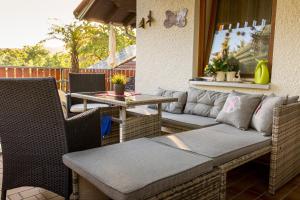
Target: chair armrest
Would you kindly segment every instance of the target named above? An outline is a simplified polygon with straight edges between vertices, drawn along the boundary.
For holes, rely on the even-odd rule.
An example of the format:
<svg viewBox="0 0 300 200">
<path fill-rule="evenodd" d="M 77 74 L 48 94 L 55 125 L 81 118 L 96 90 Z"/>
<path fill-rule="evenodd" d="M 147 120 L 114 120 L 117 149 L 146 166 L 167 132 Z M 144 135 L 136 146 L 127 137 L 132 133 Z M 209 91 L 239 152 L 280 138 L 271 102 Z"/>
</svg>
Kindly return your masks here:
<svg viewBox="0 0 300 200">
<path fill-rule="evenodd" d="M 66 105 L 65 105 L 68 112 L 69 114 L 72 104 L 72 100 L 71 93 L 66 93 Z"/>
<path fill-rule="evenodd" d="M 73 117 L 66 120 L 66 124 L 67 130 L 66 132 L 69 150 L 69 152 L 80 151 L 93 148 L 100 147 L 101 145 L 100 121 L 100 114 L 99 109 L 93 109 L 77 115 Z"/>
</svg>

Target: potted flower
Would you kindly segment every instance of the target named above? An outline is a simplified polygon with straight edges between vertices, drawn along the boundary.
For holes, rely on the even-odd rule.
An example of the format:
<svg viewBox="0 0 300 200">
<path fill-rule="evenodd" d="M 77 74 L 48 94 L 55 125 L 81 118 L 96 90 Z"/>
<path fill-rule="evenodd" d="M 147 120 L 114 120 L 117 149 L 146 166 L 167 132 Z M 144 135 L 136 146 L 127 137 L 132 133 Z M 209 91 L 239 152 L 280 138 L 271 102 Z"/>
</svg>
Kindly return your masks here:
<svg viewBox="0 0 300 200">
<path fill-rule="evenodd" d="M 227 68 L 227 63 L 225 58 L 220 54 L 217 55 L 217 56 L 213 58 L 208 66 L 208 67 L 207 71 L 208 69 L 211 73 L 212 71 L 215 76 L 216 80 L 217 81 L 225 81 L 225 76 Z"/>
<path fill-rule="evenodd" d="M 216 75 L 216 69 L 214 65 L 210 64 L 206 65 L 206 66 L 204 70 L 205 75 L 209 77 L 212 77 Z"/>
<path fill-rule="evenodd" d="M 226 80 L 230 82 L 233 82 L 235 80 L 237 72 L 239 71 L 239 63 L 237 59 L 232 56 L 227 59 L 227 65 Z"/>
<path fill-rule="evenodd" d="M 120 74 L 116 74 L 112 77 L 112 81 L 111 79 L 113 86 L 114 84 L 114 90 L 116 95 L 124 95 L 125 87 L 125 86 L 127 82 L 127 77 L 124 75 Z"/>
</svg>

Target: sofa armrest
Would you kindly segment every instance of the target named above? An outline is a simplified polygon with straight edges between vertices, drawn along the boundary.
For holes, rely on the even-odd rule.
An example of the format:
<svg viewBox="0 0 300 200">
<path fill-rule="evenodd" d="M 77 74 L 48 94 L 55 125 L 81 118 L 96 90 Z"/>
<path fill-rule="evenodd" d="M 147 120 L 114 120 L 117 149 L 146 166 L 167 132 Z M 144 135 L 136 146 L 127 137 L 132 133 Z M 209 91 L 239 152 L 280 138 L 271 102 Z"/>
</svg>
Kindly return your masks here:
<svg viewBox="0 0 300 200">
<path fill-rule="evenodd" d="M 272 140 L 274 145 L 279 145 L 294 139 L 290 137 L 295 135 L 295 132 L 299 131 L 300 125 L 300 102 L 297 103 L 279 106 L 276 107 L 273 112 L 273 121 Z"/>
<path fill-rule="evenodd" d="M 292 104 L 279 106 L 274 109 L 273 118 L 272 144 L 271 161 L 270 182 L 269 191 L 274 194 L 278 188 L 282 186 L 294 177 L 300 172 L 300 133 L 300 102 Z"/>
<path fill-rule="evenodd" d="M 69 152 L 80 151 L 101 146 L 100 120 L 100 114 L 99 109 L 93 109 L 77 115 L 73 117 L 66 120 L 67 134 L 67 138 L 69 150 Z"/>
</svg>

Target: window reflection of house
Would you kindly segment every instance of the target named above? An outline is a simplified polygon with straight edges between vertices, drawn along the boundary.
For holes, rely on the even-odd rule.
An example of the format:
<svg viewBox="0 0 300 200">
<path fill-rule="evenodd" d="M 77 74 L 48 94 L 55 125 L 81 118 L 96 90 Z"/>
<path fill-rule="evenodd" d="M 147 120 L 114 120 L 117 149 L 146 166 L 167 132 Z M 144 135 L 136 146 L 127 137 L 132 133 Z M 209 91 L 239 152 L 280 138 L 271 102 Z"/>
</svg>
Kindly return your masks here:
<svg viewBox="0 0 300 200">
<path fill-rule="evenodd" d="M 210 60 L 221 51 L 224 40 L 229 38 L 229 54 L 238 60 L 242 76 L 253 77 L 253 76 L 257 63 L 256 59 L 266 59 L 264 60 L 273 59 L 270 56 L 269 48 L 271 37 L 271 29 L 273 0 L 218 0 L 217 7 L 215 25 L 211 49 L 209 49 L 210 54 L 209 59 Z M 271 52 L 272 48 L 270 48 Z"/>
<path fill-rule="evenodd" d="M 268 59 L 269 41 L 271 33 L 271 27 L 272 26 L 268 25 L 264 27 L 262 31 L 257 32 L 252 36 L 253 38 L 251 42 L 238 49 L 237 51 L 233 52 L 234 57 L 239 60 L 241 73 L 244 74 L 253 74 L 254 71 L 257 63 L 256 59 L 260 60 L 263 59 Z"/>
</svg>

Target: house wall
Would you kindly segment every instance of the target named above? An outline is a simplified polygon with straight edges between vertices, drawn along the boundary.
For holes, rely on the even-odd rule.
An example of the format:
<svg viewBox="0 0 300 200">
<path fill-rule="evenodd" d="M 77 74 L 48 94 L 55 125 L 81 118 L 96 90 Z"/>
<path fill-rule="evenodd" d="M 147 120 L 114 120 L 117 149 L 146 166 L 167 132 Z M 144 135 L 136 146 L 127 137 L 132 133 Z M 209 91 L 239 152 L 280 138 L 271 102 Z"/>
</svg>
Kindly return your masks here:
<svg viewBox="0 0 300 200">
<path fill-rule="evenodd" d="M 193 8 L 198 8 L 197 2 L 193 0 L 138 0 L 138 20 L 143 16 L 147 17 L 148 9 L 152 9 L 156 12 L 152 13 L 157 20 L 152 28 L 148 28 L 144 30 L 138 29 L 137 34 L 137 44 L 138 48 L 137 61 L 137 91 L 149 92 L 159 86 L 165 88 L 182 90 L 188 88 L 188 79 L 195 75 L 195 58 L 198 52 L 192 52 L 195 47 L 198 43 L 196 33 L 198 31 L 197 26 L 198 20 L 194 17 L 199 15 L 195 12 Z M 283 95 L 287 94 L 292 95 L 300 95 L 300 0 L 277 0 L 277 7 L 274 46 L 273 58 L 272 79 L 271 89 L 267 91 L 240 89 L 235 89 L 240 91 L 253 92 L 275 93 Z M 167 30 L 163 27 L 164 12 L 168 9 L 174 10 L 188 6 L 190 12 L 188 16 L 188 26 L 182 29 L 174 28 Z M 229 91 L 236 88 L 205 87 L 200 86 L 203 88 L 222 91 Z"/>
<path fill-rule="evenodd" d="M 150 9 L 151 9 L 154 20 L 151 28 L 147 24 L 145 29 L 139 28 L 137 30 L 137 58 L 136 81 L 136 90 L 140 92 L 145 92 L 150 93 L 158 87 L 173 89 L 184 90 L 188 88 L 188 80 L 197 74 L 196 67 L 192 67 L 197 65 L 196 57 L 197 53 L 197 37 L 195 37 L 195 29 L 197 29 L 198 23 L 194 23 L 199 19 L 195 10 L 195 6 L 199 2 L 195 0 L 137 0 L 137 24 L 143 17 L 146 18 Z M 188 17 L 187 26 L 184 28 L 173 27 L 169 29 L 166 29 L 163 24 L 166 18 L 165 14 L 166 10 L 177 11 L 182 8 L 188 8 Z"/>
</svg>

